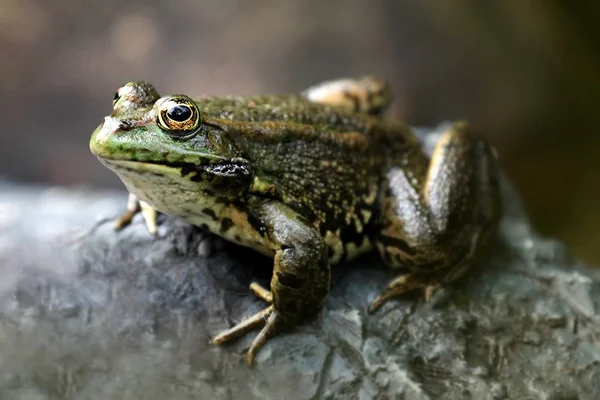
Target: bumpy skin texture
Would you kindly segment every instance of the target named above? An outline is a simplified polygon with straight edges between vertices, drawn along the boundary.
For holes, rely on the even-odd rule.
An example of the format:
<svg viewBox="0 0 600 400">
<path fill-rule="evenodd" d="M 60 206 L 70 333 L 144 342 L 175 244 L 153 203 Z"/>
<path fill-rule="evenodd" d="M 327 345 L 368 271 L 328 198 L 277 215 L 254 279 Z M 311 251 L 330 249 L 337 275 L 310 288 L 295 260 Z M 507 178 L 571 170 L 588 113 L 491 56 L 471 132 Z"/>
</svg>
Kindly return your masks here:
<svg viewBox="0 0 600 400">
<path fill-rule="evenodd" d="M 500 212 L 495 159 L 488 145 L 471 132 L 466 123 L 458 123 L 442 136 L 431 158 L 426 155 L 410 129 L 404 125 L 379 118 L 384 90 L 367 79 L 354 85 L 331 85 L 331 90 L 341 92 L 342 96 L 325 96 L 316 102 L 311 100 L 311 90 L 306 95 L 204 98 L 195 102 L 183 95 L 160 97 L 148 83 L 131 83 L 120 89 L 115 97 L 114 111 L 94 133 L 90 143 L 91 151 L 119 175 L 129 190 L 145 204 L 165 213 L 178 216 L 233 241 L 274 257 L 274 270 L 270 292 L 259 288 L 254 291 L 273 305 L 215 338 L 215 343 L 223 343 L 264 323 L 264 327 L 249 350 L 247 358 L 249 364 L 269 337 L 316 313 L 326 296 L 330 282 L 329 265 L 353 258 L 376 246 L 386 263 L 392 267 L 406 267 L 414 273 L 394 279 L 370 307 L 372 312 L 390 298 L 415 288 L 426 287 L 426 298 L 439 284 L 450 282 L 463 274 L 482 250 L 495 229 Z"/>
</svg>

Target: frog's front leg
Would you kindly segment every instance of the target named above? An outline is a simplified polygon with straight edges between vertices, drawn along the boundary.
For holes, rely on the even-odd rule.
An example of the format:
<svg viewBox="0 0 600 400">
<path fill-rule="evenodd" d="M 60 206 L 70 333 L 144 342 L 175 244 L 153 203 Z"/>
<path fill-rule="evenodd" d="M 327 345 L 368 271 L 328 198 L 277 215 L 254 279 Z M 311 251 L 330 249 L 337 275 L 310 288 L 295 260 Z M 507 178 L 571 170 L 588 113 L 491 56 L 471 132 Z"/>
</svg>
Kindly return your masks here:
<svg viewBox="0 0 600 400">
<path fill-rule="evenodd" d="M 157 211 L 145 202 L 138 199 L 136 195 L 129 193 L 126 211 L 118 218 L 114 222 L 115 229 L 121 229 L 130 224 L 136 214 L 140 212 L 145 222 L 148 232 L 154 235 L 157 231 Z"/>
<path fill-rule="evenodd" d="M 435 289 L 462 276 L 485 247 L 491 234 L 495 231 L 501 212 L 500 198 L 498 184 L 498 169 L 493 151 L 483 140 L 471 132 L 465 122 L 456 124 L 440 138 L 433 153 L 426 173 L 421 176 L 410 176 L 405 168 L 392 168 L 388 173 L 388 186 L 382 204 L 383 228 L 375 242 L 385 262 L 392 267 L 406 267 L 411 273 L 397 277 L 372 302 L 369 311 L 374 311 L 390 298 L 398 296 L 412 289 L 424 288 L 426 300 L 430 298 Z"/>
<path fill-rule="evenodd" d="M 255 284 L 251 285 L 252 291 L 271 305 L 214 338 L 213 343 L 220 344 L 238 337 L 259 326 L 264 325 L 247 352 L 246 363 L 251 365 L 257 353 L 268 339 L 285 329 L 293 327 L 305 318 L 317 314 L 329 290 L 330 278 L 330 269 L 327 256 L 327 245 L 317 230 L 304 218 L 278 201 L 264 201 L 250 211 L 256 221 L 260 221 L 261 226 L 256 227 L 262 234 L 267 244 L 274 252 L 274 269 L 271 282 L 271 292 Z"/>
</svg>

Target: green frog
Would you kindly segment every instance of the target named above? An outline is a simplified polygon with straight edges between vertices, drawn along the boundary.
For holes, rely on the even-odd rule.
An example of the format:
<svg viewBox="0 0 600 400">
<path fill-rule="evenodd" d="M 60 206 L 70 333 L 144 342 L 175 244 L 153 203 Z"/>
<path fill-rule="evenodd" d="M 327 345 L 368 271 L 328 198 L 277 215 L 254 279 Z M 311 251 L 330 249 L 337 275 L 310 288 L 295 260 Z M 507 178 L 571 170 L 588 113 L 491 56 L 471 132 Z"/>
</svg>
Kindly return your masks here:
<svg viewBox="0 0 600 400">
<path fill-rule="evenodd" d="M 219 236 L 272 257 L 274 263 L 270 290 L 252 282 L 250 289 L 269 304 L 266 308 L 213 338 L 214 344 L 221 344 L 260 328 L 245 358 L 249 365 L 269 338 L 318 313 L 330 288 L 330 266 L 375 249 L 390 268 L 404 270 L 370 302 L 370 314 L 391 298 L 422 288 L 427 301 L 436 289 L 461 277 L 486 248 L 501 216 L 496 152 L 464 122 L 457 122 L 440 137 L 430 156 L 409 126 L 382 118 L 392 98 L 389 84 L 374 76 L 326 81 L 297 94 L 283 95 L 203 97 L 195 100 L 185 95 L 160 96 L 150 83 L 130 82 L 118 89 L 113 100 L 113 110 L 91 136 L 90 151 L 119 176 L 131 194 L 126 212 L 115 222 L 118 228 L 127 225 L 140 210 L 151 233 L 156 231 L 156 211 L 184 219 Z"/>
</svg>

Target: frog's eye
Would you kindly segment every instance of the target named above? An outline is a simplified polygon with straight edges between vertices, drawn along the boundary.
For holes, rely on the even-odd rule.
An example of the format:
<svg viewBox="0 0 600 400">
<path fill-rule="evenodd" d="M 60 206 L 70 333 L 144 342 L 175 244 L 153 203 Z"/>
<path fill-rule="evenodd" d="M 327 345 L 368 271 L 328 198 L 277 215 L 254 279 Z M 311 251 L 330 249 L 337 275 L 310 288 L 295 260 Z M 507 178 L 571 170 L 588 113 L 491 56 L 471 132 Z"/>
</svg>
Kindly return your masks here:
<svg viewBox="0 0 600 400">
<path fill-rule="evenodd" d="M 192 100 L 185 96 L 174 96 L 159 100 L 157 103 L 157 122 L 160 128 L 166 132 L 169 136 L 180 139 L 189 137 L 197 131 L 200 124 L 200 114 L 196 105 Z"/>
</svg>

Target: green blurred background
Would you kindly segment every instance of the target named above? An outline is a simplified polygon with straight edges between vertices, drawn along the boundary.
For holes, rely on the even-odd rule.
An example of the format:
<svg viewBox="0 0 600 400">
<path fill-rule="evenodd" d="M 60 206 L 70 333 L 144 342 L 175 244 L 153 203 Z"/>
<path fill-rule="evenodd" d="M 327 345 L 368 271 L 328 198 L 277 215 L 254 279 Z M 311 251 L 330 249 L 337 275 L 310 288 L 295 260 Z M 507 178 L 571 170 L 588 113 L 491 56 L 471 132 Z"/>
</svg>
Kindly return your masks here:
<svg viewBox="0 0 600 400">
<path fill-rule="evenodd" d="M 542 233 L 565 240 L 577 256 L 600 265 L 600 174 L 597 106 L 600 102 L 599 2 L 533 1 L 504 0 L 495 2 L 471 1 L 233 1 L 162 1 L 0 0 L 0 119 L 0 176 L 17 181 L 100 187 L 121 187 L 120 181 L 87 151 L 90 134 L 110 110 L 114 89 L 130 80 L 149 80 L 163 93 L 212 94 L 243 94 L 298 91 L 314 83 L 341 76 L 376 74 L 389 79 L 397 96 L 390 115 L 414 125 L 434 125 L 443 120 L 469 118 L 500 151 L 502 164 L 520 191 L 533 220 Z"/>
</svg>

